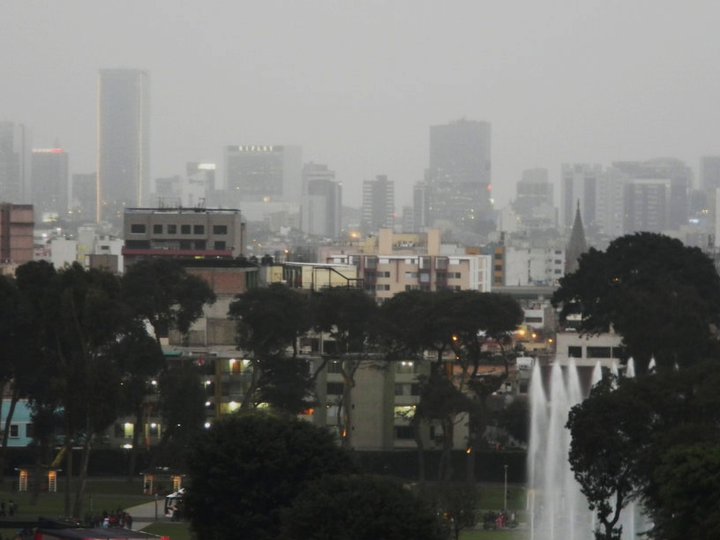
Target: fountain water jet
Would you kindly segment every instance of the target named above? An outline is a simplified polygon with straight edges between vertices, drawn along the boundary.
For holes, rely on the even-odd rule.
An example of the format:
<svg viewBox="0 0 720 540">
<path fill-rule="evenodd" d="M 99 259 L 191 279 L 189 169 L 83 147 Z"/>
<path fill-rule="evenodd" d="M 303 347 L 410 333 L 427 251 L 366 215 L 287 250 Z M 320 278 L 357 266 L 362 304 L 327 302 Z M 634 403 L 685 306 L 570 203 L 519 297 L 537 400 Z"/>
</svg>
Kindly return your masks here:
<svg viewBox="0 0 720 540">
<path fill-rule="evenodd" d="M 550 369 L 549 383 L 546 390 L 543 384 L 543 376 L 539 365 L 536 361 L 533 369 L 529 395 L 531 416 L 528 458 L 529 486 L 527 504 L 531 540 L 592 540 L 595 523 L 594 513 L 588 509 L 588 505 L 570 468 L 568 457 L 571 439 L 569 431 L 565 427 L 570 409 L 586 397 L 581 390 L 580 379 L 575 361 L 571 358 L 565 368 L 556 362 Z M 622 513 L 623 538 L 634 538 L 637 533 L 636 523 L 645 523 L 635 504 L 631 503 Z M 602 379 L 602 366 L 598 361 L 593 368 L 590 382 L 592 387 Z M 625 372 L 626 376 L 635 376 L 634 361 L 630 359 Z M 617 377 L 619 373 L 618 363 L 613 360 L 609 370 Z"/>
</svg>

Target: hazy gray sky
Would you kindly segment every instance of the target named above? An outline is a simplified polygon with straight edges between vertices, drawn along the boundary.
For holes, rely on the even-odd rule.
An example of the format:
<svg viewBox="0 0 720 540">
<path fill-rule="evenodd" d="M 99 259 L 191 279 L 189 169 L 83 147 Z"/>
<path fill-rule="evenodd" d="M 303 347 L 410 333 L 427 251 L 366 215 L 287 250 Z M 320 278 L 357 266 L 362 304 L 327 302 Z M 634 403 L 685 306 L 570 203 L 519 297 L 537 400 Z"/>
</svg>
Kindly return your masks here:
<svg viewBox="0 0 720 540">
<path fill-rule="evenodd" d="M 70 153 L 73 173 L 95 171 L 96 80 L 98 68 L 124 67 L 143 68 L 152 72 L 152 177 L 182 173 L 186 160 L 221 160 L 225 144 L 300 144 L 306 161 L 326 162 L 343 182 L 346 202 L 358 204 L 362 180 L 386 173 L 396 181 L 398 202 L 408 204 L 411 183 L 421 179 L 428 162 L 428 126 L 464 117 L 493 123 L 493 175 L 497 201 L 508 202 L 523 168 L 547 167 L 556 178 L 561 162 L 680 157 L 696 168 L 699 155 L 720 152 L 720 3 L 715 0 L 385 0 L 327 1 L 305 0 L 3 0 L 0 4 L 0 118 L 28 124 L 33 131 L 35 146 L 51 145 L 57 137 Z"/>
</svg>

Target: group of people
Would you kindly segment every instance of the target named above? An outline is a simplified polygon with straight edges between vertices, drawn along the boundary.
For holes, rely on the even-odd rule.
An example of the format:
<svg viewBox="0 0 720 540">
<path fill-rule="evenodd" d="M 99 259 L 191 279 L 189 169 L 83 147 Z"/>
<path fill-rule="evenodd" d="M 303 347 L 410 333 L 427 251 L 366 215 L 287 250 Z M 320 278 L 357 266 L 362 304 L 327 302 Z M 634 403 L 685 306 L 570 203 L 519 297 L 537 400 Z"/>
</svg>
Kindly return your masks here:
<svg viewBox="0 0 720 540">
<path fill-rule="evenodd" d="M 489 512 L 484 515 L 484 529 L 490 529 L 494 528 L 499 529 L 517 526 L 516 516 L 514 512 L 508 514 L 506 510 L 502 510 L 498 512 Z"/>
<path fill-rule="evenodd" d="M 108 528 L 113 527 L 131 529 L 132 527 L 133 520 L 130 514 L 119 508 L 115 513 L 108 513 L 107 511 L 103 511 L 101 516 L 95 517 L 91 519 L 91 525 L 94 527 Z"/>
</svg>

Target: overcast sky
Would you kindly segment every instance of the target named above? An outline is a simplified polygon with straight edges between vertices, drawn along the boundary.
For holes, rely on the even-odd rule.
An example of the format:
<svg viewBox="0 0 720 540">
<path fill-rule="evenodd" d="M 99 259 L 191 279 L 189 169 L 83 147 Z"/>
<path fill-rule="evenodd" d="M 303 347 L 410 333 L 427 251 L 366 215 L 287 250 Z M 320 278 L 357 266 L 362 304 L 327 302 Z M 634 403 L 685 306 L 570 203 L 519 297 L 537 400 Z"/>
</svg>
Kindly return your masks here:
<svg viewBox="0 0 720 540">
<path fill-rule="evenodd" d="M 51 145 L 57 138 L 70 153 L 72 172 L 95 171 L 96 76 L 99 68 L 123 67 L 148 69 L 151 74 L 152 177 L 181 174 L 187 161 L 212 160 L 222 164 L 222 146 L 229 144 L 301 144 L 304 160 L 328 163 L 343 183 L 346 203 L 359 204 L 362 180 L 386 173 L 395 180 L 398 203 L 409 204 L 411 184 L 421 179 L 428 162 L 428 126 L 464 117 L 493 124 L 493 173 L 496 199 L 501 205 L 514 196 L 514 186 L 524 168 L 547 167 L 556 179 L 562 162 L 679 157 L 695 168 L 701 155 L 720 153 L 720 3 L 715 0 L 384 0 L 326 1 L 306 0 L 0 0 L 0 118 L 26 124 L 33 130 L 35 147 Z"/>
</svg>

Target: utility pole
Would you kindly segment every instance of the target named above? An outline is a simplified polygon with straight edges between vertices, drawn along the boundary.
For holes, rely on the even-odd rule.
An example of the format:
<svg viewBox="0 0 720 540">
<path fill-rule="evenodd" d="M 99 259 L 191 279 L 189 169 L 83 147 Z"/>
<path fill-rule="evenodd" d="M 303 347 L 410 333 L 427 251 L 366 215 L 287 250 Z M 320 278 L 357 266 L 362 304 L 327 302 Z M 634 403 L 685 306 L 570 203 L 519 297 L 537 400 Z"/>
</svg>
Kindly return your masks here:
<svg viewBox="0 0 720 540">
<path fill-rule="evenodd" d="M 504 466 L 504 510 L 507 511 L 508 507 L 507 497 L 508 495 L 507 478 L 508 466 L 506 463 Z"/>
</svg>

